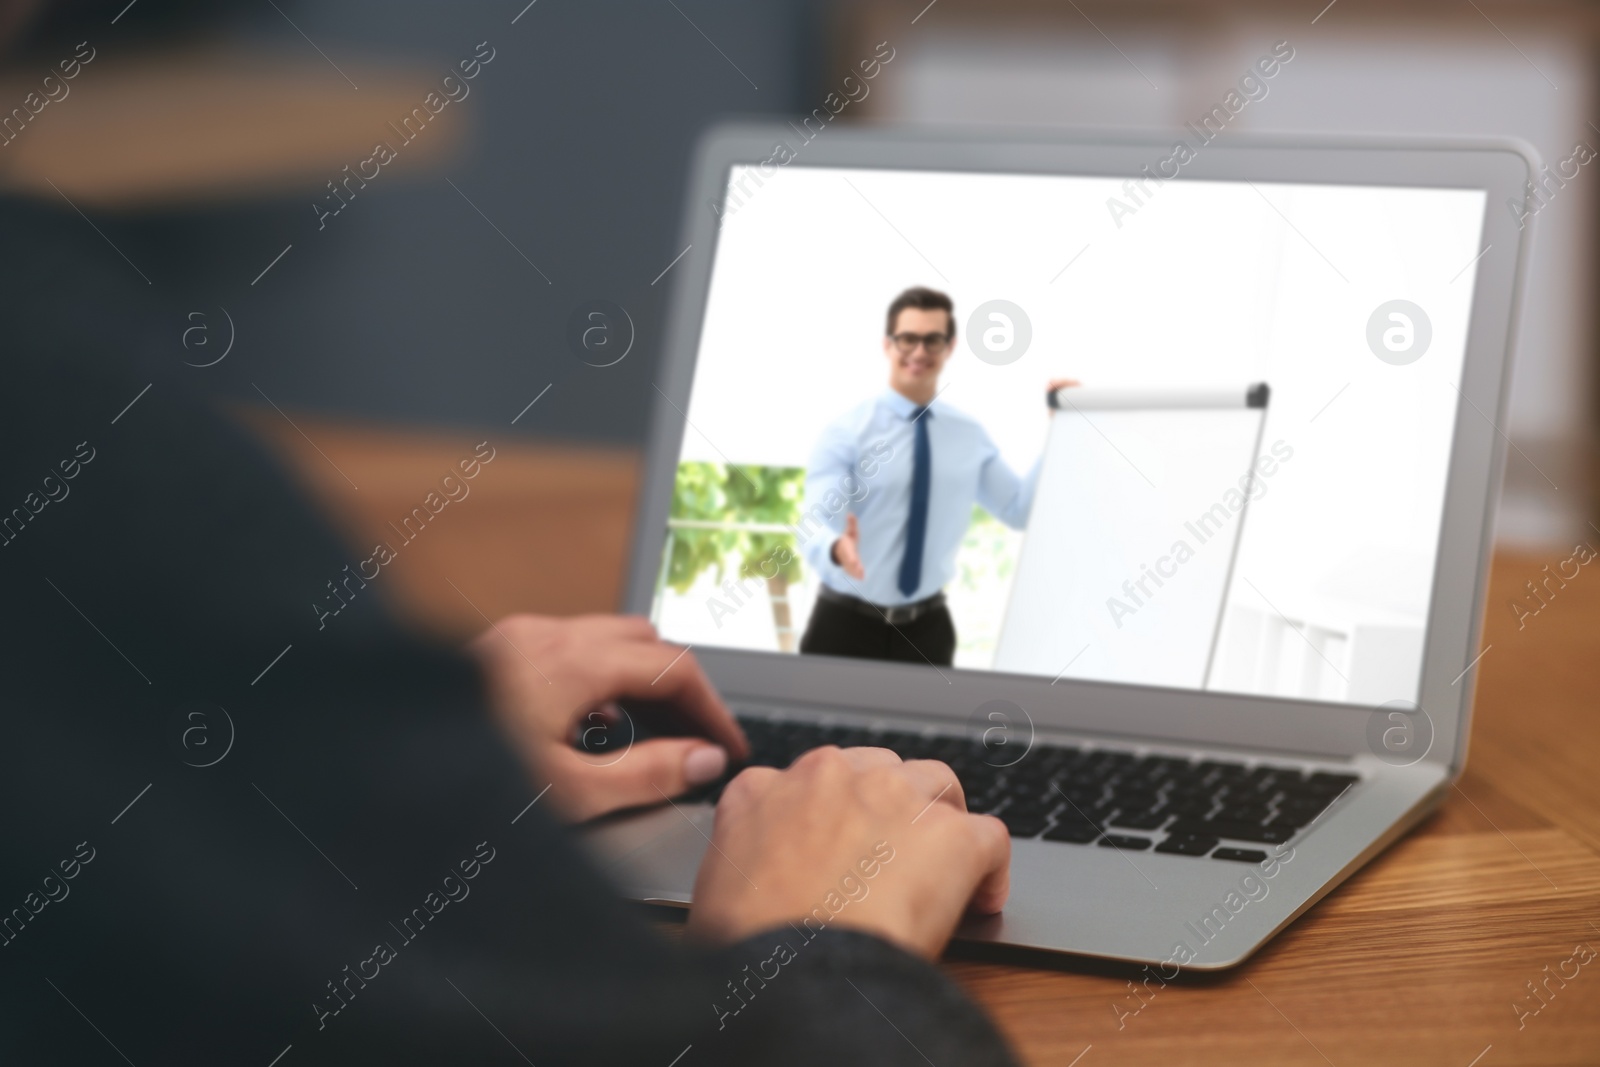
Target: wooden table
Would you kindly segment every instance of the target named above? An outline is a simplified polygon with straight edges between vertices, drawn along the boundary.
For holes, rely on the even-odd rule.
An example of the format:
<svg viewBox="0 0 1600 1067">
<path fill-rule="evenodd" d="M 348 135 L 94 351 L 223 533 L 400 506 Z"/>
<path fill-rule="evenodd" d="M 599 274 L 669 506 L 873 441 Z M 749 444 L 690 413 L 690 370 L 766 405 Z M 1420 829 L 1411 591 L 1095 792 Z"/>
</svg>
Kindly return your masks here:
<svg viewBox="0 0 1600 1067">
<path fill-rule="evenodd" d="M 1403 1064 L 1492 1067 L 1514 1064 L 1600 1064 L 1600 957 L 1564 984 L 1551 978 L 1545 1005 L 1530 994 L 1584 944 L 1600 952 L 1600 777 L 1593 768 L 1600 741 L 1600 573 L 1587 568 L 1520 631 L 1507 602 L 1542 567 L 1569 554 L 1532 557 L 1502 553 L 1495 558 L 1468 771 L 1438 814 L 1313 908 L 1242 967 L 1219 976 L 1170 985 L 1119 1026 L 1114 1004 L 1139 1007 L 1124 979 L 970 963 L 950 964 L 953 973 L 995 1017 L 1031 1063 L 1067 1064 L 1092 1044 L 1079 1067 L 1113 1064 Z"/>
<path fill-rule="evenodd" d="M 1566 981 L 1551 977 L 1581 944 L 1600 952 L 1600 629 L 1600 563 L 1585 568 L 1536 615 L 1518 622 L 1508 601 L 1543 568 L 1571 552 L 1536 556 L 1501 553 L 1495 562 L 1469 769 L 1443 810 L 1305 915 L 1244 966 L 1221 976 L 1183 978 L 1150 996 L 1139 1014 L 1121 1018 L 1114 1006 L 1139 1007 L 1125 976 L 965 962 L 947 963 L 950 973 L 986 1006 L 1028 1062 L 1088 1067 L 1112 1064 L 1426 1065 L 1496 1067 L 1511 1064 L 1600 1064 L 1600 957 Z M 517 610 L 564 613 L 611 610 L 618 602 L 637 477 L 634 454 L 497 443 L 498 454 L 461 505 L 452 507 L 395 569 L 392 593 L 402 609 L 445 637 L 464 637 L 483 626 L 468 597 L 491 617 Z M 362 488 L 358 493 L 282 419 L 270 412 L 250 419 L 283 447 L 360 543 L 403 515 L 483 434 L 419 435 L 295 421 Z"/>
</svg>

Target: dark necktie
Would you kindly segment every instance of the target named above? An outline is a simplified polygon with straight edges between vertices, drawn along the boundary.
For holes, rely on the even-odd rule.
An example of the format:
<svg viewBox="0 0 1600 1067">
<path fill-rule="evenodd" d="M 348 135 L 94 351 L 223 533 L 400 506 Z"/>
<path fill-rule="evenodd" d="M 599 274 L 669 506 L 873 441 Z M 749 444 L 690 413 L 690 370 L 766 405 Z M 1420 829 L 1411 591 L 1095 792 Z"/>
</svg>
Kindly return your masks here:
<svg viewBox="0 0 1600 1067">
<path fill-rule="evenodd" d="M 931 452 L 928 434 L 928 424 L 931 414 L 926 407 L 920 407 L 913 415 L 915 437 L 910 504 L 906 535 L 906 544 L 898 579 L 898 587 L 902 594 L 909 597 L 921 585 L 923 557 L 926 533 L 931 471 Z"/>
</svg>

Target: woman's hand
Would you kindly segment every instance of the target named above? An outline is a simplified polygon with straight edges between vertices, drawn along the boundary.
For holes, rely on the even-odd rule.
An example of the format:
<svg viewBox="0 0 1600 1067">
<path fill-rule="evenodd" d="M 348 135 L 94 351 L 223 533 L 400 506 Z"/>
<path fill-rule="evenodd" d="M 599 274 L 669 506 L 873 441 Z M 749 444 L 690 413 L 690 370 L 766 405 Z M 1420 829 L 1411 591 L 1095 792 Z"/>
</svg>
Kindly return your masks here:
<svg viewBox="0 0 1600 1067">
<path fill-rule="evenodd" d="M 938 956 L 964 912 L 998 913 L 1009 891 L 1010 837 L 1003 823 L 992 816 L 968 814 L 958 778 L 944 762 L 924 760 L 903 761 L 889 749 L 826 747 L 802 755 L 785 771 L 761 767 L 745 769 L 727 787 L 717 809 L 711 847 L 704 856 L 695 885 L 688 931 L 706 941 L 729 944 L 788 923 L 812 931 L 835 924 L 875 934 L 927 959 Z"/>
<path fill-rule="evenodd" d="M 499 620 L 467 646 L 482 669 L 496 716 L 529 767 L 550 781 L 550 798 L 567 818 L 580 822 L 617 809 L 657 803 L 720 777 L 729 762 L 749 753 L 743 733 L 693 657 L 686 650 L 661 642 L 650 622 L 640 617 L 590 616 L 567 619 L 518 614 Z M 658 738 L 635 743 L 628 705 L 633 700 L 670 703 L 702 737 Z M 575 750 L 572 740 L 581 731 L 589 739 L 588 751 Z"/>
</svg>

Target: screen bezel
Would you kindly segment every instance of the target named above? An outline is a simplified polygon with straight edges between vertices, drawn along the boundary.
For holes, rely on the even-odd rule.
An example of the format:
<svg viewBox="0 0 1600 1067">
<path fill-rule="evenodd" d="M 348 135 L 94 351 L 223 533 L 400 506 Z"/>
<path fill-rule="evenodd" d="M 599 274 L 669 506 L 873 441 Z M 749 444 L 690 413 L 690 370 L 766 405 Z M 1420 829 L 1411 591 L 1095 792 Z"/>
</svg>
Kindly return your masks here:
<svg viewBox="0 0 1600 1067">
<path fill-rule="evenodd" d="M 1464 762 L 1475 670 L 1465 670 L 1476 654 L 1487 588 L 1494 515 L 1506 448 L 1500 433 L 1529 233 L 1504 206 L 1538 170 L 1533 149 L 1515 140 L 1410 140 L 1230 135 L 1228 142 L 1205 146 L 1176 179 L 1481 189 L 1486 197 L 1482 257 L 1478 261 L 1423 655 L 1419 701 L 1432 723 L 1434 737 L 1424 760 L 1457 769 Z M 1030 676 L 700 646 L 694 652 L 719 688 L 733 701 L 873 711 L 965 722 L 977 706 L 995 699 L 1015 701 L 1041 730 L 1332 756 L 1370 752 L 1367 731 L 1375 709 L 1364 705 Z M 794 144 L 794 128 L 780 123 L 735 123 L 712 128 L 701 140 L 691 170 L 681 245 L 704 251 L 679 264 L 663 342 L 639 497 L 625 609 L 646 616 L 652 607 L 719 230 L 718 215 L 731 167 L 768 161 L 777 143 Z M 803 144 L 789 166 L 834 167 L 1127 177 L 1171 153 L 1172 135 L 1038 132 L 834 127 L 814 144 Z"/>
</svg>

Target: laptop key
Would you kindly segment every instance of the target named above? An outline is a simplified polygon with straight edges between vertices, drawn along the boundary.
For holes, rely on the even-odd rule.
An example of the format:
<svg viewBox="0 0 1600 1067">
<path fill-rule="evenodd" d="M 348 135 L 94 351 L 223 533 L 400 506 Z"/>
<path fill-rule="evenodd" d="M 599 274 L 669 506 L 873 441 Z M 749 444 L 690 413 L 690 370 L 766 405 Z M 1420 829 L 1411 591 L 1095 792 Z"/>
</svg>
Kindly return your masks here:
<svg viewBox="0 0 1600 1067">
<path fill-rule="evenodd" d="M 1315 820 L 1330 805 L 1333 796 L 1312 800 L 1300 799 L 1280 802 L 1276 810 L 1275 820 L 1282 824 L 1304 826 Z"/>
<path fill-rule="evenodd" d="M 1059 823 L 1043 832 L 1043 836 L 1045 840 L 1078 844 L 1089 844 L 1102 836 L 1102 829 L 1092 824 L 1074 819 L 1070 819 Z"/>
<path fill-rule="evenodd" d="M 1263 824 L 1270 818 L 1271 812 L 1266 804 L 1233 802 L 1224 804 L 1220 810 L 1212 817 L 1212 821 L 1240 824 Z"/>
<path fill-rule="evenodd" d="M 867 746 L 875 743 L 874 739 L 870 732 L 864 728 L 835 726 L 824 731 L 822 743 L 836 745 L 842 748 Z"/>
<path fill-rule="evenodd" d="M 1270 766 L 1262 765 L 1251 769 L 1242 777 L 1241 784 L 1249 789 L 1258 790 L 1271 783 L 1275 776 L 1279 773 L 1277 769 Z"/>
<path fill-rule="evenodd" d="M 1149 770 L 1149 778 L 1160 780 L 1168 778 L 1175 774 L 1188 771 L 1192 767 L 1188 760 L 1178 757 L 1151 756 L 1145 759 L 1143 763 Z"/>
<path fill-rule="evenodd" d="M 1261 836 L 1251 839 L 1270 844 L 1282 844 L 1292 839 L 1301 829 L 1300 825 L 1280 819 L 1273 819 L 1265 824 L 1261 830 Z"/>
<path fill-rule="evenodd" d="M 1216 821 L 1180 820 L 1167 829 L 1173 835 L 1210 836 L 1226 839 L 1271 844 L 1280 844 L 1288 841 L 1296 832 L 1294 828 L 1280 825 L 1268 826 L 1228 823 Z"/>
<path fill-rule="evenodd" d="M 1223 838 L 1269 844 L 1282 844 L 1290 840 L 1298 830 L 1294 827 L 1278 824 L 1255 825 L 1214 822 L 1212 832 Z"/>
<path fill-rule="evenodd" d="M 1039 835 L 1045 828 L 1048 820 L 1043 814 L 1035 814 L 1003 812 L 999 816 L 1006 825 L 1012 837 L 1032 838 Z"/>
<path fill-rule="evenodd" d="M 1164 810 L 1158 811 L 1124 812 L 1111 820 L 1111 825 L 1119 828 L 1145 830 L 1158 830 L 1171 816 L 1171 812 Z"/>
<path fill-rule="evenodd" d="M 1103 801 L 1095 804 L 1074 806 L 1070 804 L 1067 805 L 1068 810 L 1076 814 L 1081 818 L 1101 824 L 1117 813 L 1117 805 L 1108 801 Z"/>
<path fill-rule="evenodd" d="M 1220 841 L 1215 837 L 1207 836 L 1176 835 L 1168 837 L 1155 847 L 1154 851 L 1162 853 L 1191 856 L 1204 856 L 1217 846 Z"/>
<path fill-rule="evenodd" d="M 964 789 L 971 791 L 975 788 L 991 782 L 995 776 L 989 769 L 978 766 L 967 765 L 954 770 Z"/>
<path fill-rule="evenodd" d="M 1228 847 L 1217 848 L 1210 856 L 1215 859 L 1252 863 L 1258 863 L 1267 859 L 1267 853 L 1263 850 Z"/>
<path fill-rule="evenodd" d="M 879 747 L 884 747 L 903 755 L 907 751 L 918 741 L 919 735 L 906 731 L 889 730 L 880 732 L 876 735 L 874 743 Z"/>
<path fill-rule="evenodd" d="M 1055 775 L 1051 768 L 1024 760 L 1008 768 L 1008 772 L 1014 781 L 1031 789 L 1044 790 Z"/>
<path fill-rule="evenodd" d="M 1097 843 L 1102 847 L 1109 847 L 1132 851 L 1148 849 L 1152 843 L 1150 838 L 1128 835 L 1105 834 Z"/>
<path fill-rule="evenodd" d="M 1203 799 L 1168 802 L 1166 810 L 1170 813 L 1186 821 L 1198 821 L 1204 819 L 1217 806 L 1209 799 Z"/>
<path fill-rule="evenodd" d="M 1298 770 L 1279 768 L 1257 768 L 1258 771 L 1271 771 L 1260 781 L 1260 790 L 1265 796 L 1280 791 L 1293 793 L 1304 788 L 1307 780 L 1305 775 Z"/>
<path fill-rule="evenodd" d="M 1077 804 L 1084 805 L 1098 803 L 1104 795 L 1104 789 L 1097 783 L 1071 782 L 1063 782 L 1052 785 L 1052 791 L 1065 799 Z"/>
</svg>

